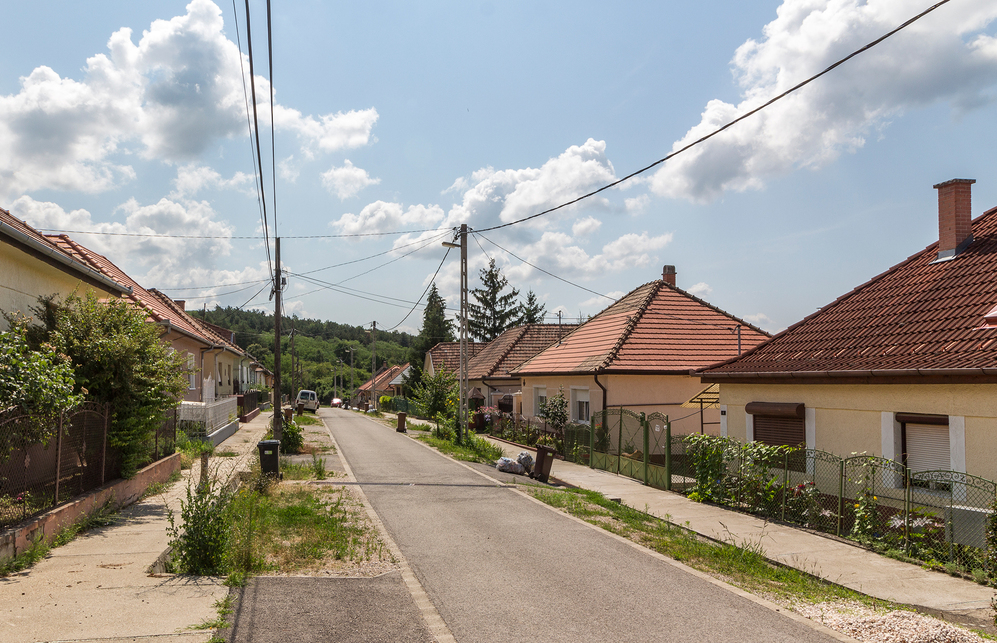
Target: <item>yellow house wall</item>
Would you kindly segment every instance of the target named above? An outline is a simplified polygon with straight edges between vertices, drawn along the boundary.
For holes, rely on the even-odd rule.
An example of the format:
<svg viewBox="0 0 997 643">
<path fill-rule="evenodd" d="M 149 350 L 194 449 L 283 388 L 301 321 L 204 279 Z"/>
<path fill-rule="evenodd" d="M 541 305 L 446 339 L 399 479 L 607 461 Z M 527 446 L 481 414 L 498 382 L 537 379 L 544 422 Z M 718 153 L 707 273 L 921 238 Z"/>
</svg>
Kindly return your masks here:
<svg viewBox="0 0 997 643">
<path fill-rule="evenodd" d="M 699 378 L 682 375 L 604 375 L 599 375 L 599 381 L 607 390 L 607 404 L 611 407 L 621 406 L 638 413 L 658 412 L 667 415 L 671 421 L 673 434 L 678 435 L 703 432 L 712 435 L 720 435 L 720 409 L 704 409 L 702 427 L 698 408 L 685 408 L 680 405 L 702 391 L 707 385 L 700 382 Z M 589 388 L 590 412 L 594 413 L 603 409 L 603 393 L 593 376 L 543 376 L 523 378 L 522 398 L 523 414 L 529 416 L 536 415 L 534 395 L 534 386 L 546 386 L 548 398 L 556 394 L 562 386 L 567 399 L 571 387 Z"/>
<path fill-rule="evenodd" d="M 55 294 L 64 298 L 75 292 L 81 296 L 92 291 L 103 297 L 119 293 L 92 287 L 70 273 L 56 268 L 4 242 L 0 243 L 0 310 L 9 313 L 19 312 L 30 316 L 30 308 L 36 305 L 38 296 Z M 0 317 L 0 329 L 6 330 L 7 326 L 6 321 Z"/>
<path fill-rule="evenodd" d="M 997 480 L 997 384 L 853 385 L 804 385 L 722 384 L 720 388 L 720 403 L 726 410 L 727 436 L 744 441 L 747 427 L 745 405 L 752 401 L 766 402 L 804 403 L 808 409 L 814 409 L 815 431 L 815 448 L 845 456 L 855 452 L 882 456 L 882 413 L 908 412 L 965 417 L 965 457 L 967 473 Z"/>
</svg>

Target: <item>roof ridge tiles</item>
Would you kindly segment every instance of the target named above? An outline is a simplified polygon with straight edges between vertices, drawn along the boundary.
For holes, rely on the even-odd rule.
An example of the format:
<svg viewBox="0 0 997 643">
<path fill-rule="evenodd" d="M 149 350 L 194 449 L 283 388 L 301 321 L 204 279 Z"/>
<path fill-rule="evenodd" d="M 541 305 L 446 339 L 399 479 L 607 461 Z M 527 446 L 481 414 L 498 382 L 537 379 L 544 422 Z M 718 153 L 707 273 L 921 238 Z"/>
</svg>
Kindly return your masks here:
<svg viewBox="0 0 997 643">
<path fill-rule="evenodd" d="M 623 345 L 633 332 L 638 322 L 643 316 L 647 309 L 650 303 L 656 296 L 664 282 L 663 280 L 657 280 L 653 282 L 648 283 L 652 285 L 647 294 L 634 314 L 628 317 L 628 320 L 614 346 L 610 349 L 605 357 L 596 370 L 599 371 L 607 368 L 617 356 Z"/>
</svg>

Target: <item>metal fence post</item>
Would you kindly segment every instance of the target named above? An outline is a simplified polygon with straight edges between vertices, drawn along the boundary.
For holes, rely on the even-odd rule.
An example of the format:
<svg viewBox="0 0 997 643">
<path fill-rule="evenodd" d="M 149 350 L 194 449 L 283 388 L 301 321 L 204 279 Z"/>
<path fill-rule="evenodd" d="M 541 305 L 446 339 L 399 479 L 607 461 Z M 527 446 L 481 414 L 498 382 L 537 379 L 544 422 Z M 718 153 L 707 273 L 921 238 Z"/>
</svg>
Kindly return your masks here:
<svg viewBox="0 0 997 643">
<path fill-rule="evenodd" d="M 789 452 L 787 449 L 784 453 L 784 481 L 782 493 L 782 520 L 785 521 L 786 517 L 786 498 L 788 491 L 789 478 L 788 459 Z"/>
<path fill-rule="evenodd" d="M 53 507 L 59 504 L 59 498 L 61 475 L 61 455 L 62 449 L 64 421 L 65 411 L 60 411 L 58 421 L 57 443 L 56 448 L 55 486 L 53 502 Z"/>
<path fill-rule="evenodd" d="M 672 489 L 672 464 L 671 441 L 671 425 L 667 415 L 664 422 L 665 428 L 665 438 L 667 446 L 665 452 L 665 466 L 666 490 L 671 491 Z"/>
<path fill-rule="evenodd" d="M 102 446 L 101 471 L 101 486 L 105 485 L 106 477 L 106 462 L 107 440 L 109 424 L 109 404 L 105 403 L 103 407 L 104 417 L 103 443 Z"/>
<path fill-rule="evenodd" d="M 838 506 L 838 511 L 836 535 L 840 537 L 841 536 L 842 522 L 844 486 L 844 460 L 839 461 L 839 483 Z"/>
<path fill-rule="evenodd" d="M 646 419 L 646 414 L 642 412 L 640 418 L 643 431 L 643 471 L 644 484 L 647 485 L 649 481 L 649 457 L 648 453 L 649 449 L 649 424 Z"/>
<path fill-rule="evenodd" d="M 912 500 L 911 481 L 911 473 L 908 467 L 904 473 L 904 551 L 909 555 L 911 546 L 910 537 L 910 512 Z"/>
<path fill-rule="evenodd" d="M 589 451 L 589 464 L 590 468 L 594 468 L 594 453 L 595 431 L 595 415 L 590 418 L 590 428 Z M 603 412 L 603 421 L 605 421 L 605 415 Z"/>
<path fill-rule="evenodd" d="M 618 476 L 621 468 L 621 460 L 623 447 L 622 440 L 623 418 L 623 409 L 624 408 L 620 407 L 619 420 L 619 425 L 617 451 L 618 451 L 617 460 L 617 468 L 616 473 Z"/>
</svg>

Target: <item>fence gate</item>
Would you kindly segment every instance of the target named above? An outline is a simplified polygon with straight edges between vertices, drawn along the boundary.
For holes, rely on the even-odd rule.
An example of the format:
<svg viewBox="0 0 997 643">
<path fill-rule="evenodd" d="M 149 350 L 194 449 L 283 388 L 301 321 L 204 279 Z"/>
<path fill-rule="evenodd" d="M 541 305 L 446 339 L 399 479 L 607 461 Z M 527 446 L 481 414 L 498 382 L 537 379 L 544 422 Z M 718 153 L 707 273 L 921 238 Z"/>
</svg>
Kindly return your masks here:
<svg viewBox="0 0 997 643">
<path fill-rule="evenodd" d="M 596 413 L 593 417 L 594 429 L 592 466 L 643 480 L 643 455 L 641 451 L 643 443 L 643 425 L 640 416 L 635 412 L 621 408 L 611 408 Z"/>
<path fill-rule="evenodd" d="M 910 554 L 918 558 L 958 563 L 967 572 L 978 570 L 988 571 L 987 534 L 993 511 L 993 504 L 997 485 L 989 480 L 959 472 L 938 470 L 913 473 L 909 479 L 909 491 L 910 495 L 908 525 Z"/>
</svg>

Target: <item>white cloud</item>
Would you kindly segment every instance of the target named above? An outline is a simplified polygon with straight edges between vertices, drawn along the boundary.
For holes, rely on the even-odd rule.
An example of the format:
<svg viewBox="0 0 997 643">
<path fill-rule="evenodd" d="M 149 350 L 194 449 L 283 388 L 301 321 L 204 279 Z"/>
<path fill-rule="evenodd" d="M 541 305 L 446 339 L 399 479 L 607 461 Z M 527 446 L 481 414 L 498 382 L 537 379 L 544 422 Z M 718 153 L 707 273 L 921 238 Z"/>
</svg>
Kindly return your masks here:
<svg viewBox="0 0 997 643">
<path fill-rule="evenodd" d="M 708 297 L 713 291 L 712 287 L 708 284 L 704 282 L 699 282 L 687 289 L 687 292 L 695 296 L 702 298 Z"/>
<path fill-rule="evenodd" d="M 642 268 L 651 264 L 653 252 L 666 246 L 672 239 L 671 233 L 651 237 L 646 233 L 628 233 L 604 245 L 600 253 L 592 255 L 576 243 L 573 236 L 559 232 L 548 231 L 543 233 L 539 241 L 517 249 L 517 254 L 528 261 L 562 277 L 591 278 L 611 273 L 617 273 L 633 268 Z M 517 264 L 504 271 L 515 284 L 525 282 L 534 272 L 533 268 L 525 264 Z"/>
<path fill-rule="evenodd" d="M 712 200 L 727 190 L 758 189 L 766 179 L 800 168 L 818 168 L 836 159 L 840 154 L 862 148 L 868 135 L 888 124 L 889 118 L 911 108 L 947 100 L 959 111 L 993 102 L 997 80 L 997 39 L 981 31 L 997 16 L 997 5 L 987 0 L 969 0 L 945 6 L 799 91 L 706 142 L 667 162 L 652 178 L 651 187 L 656 194 L 702 201 Z M 734 76 L 743 93 L 738 106 L 719 100 L 709 101 L 698 124 L 672 146 L 676 150 L 759 105 L 899 25 L 925 7 L 915 0 L 785 0 L 759 40 L 748 40 L 737 51 L 732 62 Z"/>
<path fill-rule="evenodd" d="M 576 237 L 581 236 L 587 236 L 599 229 L 601 226 L 601 222 L 593 217 L 589 216 L 575 222 L 572 227 L 572 232 Z"/>
<path fill-rule="evenodd" d="M 549 160 L 539 168 L 497 171 L 490 167 L 481 169 L 472 174 L 470 187 L 464 192 L 462 202 L 448 212 L 447 226 L 467 223 L 480 227 L 517 220 L 573 199 L 595 188 L 615 180 L 615 171 L 605 154 L 606 142 L 588 139 L 584 144 L 570 147 L 558 157 Z M 540 217 L 528 226 L 549 227 L 556 216 Z M 600 200 L 589 200 L 589 203 L 599 204 Z"/>
<path fill-rule="evenodd" d="M 215 213 L 207 202 L 161 200 L 155 204 L 143 206 L 131 199 L 117 208 L 128 214 L 124 223 L 95 222 L 88 211 L 81 209 L 67 212 L 55 203 L 37 201 L 25 195 L 12 203 L 11 213 L 25 220 L 34 227 L 51 230 L 70 230 L 112 233 L 190 235 L 219 237 L 210 239 L 197 239 L 173 237 L 146 237 L 80 234 L 71 236 L 85 246 L 104 255 L 144 286 L 163 287 L 188 284 L 200 272 L 213 272 L 219 259 L 230 254 L 233 229 L 227 222 L 214 220 Z"/>
<path fill-rule="evenodd" d="M 121 28 L 109 37 L 108 51 L 87 59 L 81 81 L 62 77 L 50 67 L 38 67 L 21 80 L 20 92 L 0 98 L 0 199 L 7 200 L 43 188 L 97 192 L 108 190 L 136 176 L 128 161 L 129 154 L 169 162 L 189 161 L 203 154 L 217 139 L 246 135 L 246 110 L 239 48 L 225 35 L 221 9 L 209 0 L 191 0 L 185 15 L 153 22 L 136 43 L 130 28 Z M 276 128 L 297 132 L 306 155 L 368 144 L 377 115 L 374 108 L 308 117 L 284 106 L 276 105 Z M 258 77 L 258 100 L 269 105 L 269 83 Z"/>
<path fill-rule="evenodd" d="M 612 291 L 605 294 L 612 299 L 604 297 L 593 297 L 584 301 L 580 305 L 584 308 L 595 308 L 600 311 L 611 305 L 628 293 L 621 291 Z"/>
<path fill-rule="evenodd" d="M 367 232 L 378 232 L 389 231 L 412 226 L 421 227 L 434 226 L 445 217 L 442 208 L 437 205 L 424 206 L 420 205 L 415 205 L 405 209 L 401 204 L 381 201 L 377 201 L 364 207 L 358 215 L 346 213 L 338 220 L 329 224 L 345 234 L 355 234 Z M 400 245 L 401 240 L 395 244 Z"/>
<path fill-rule="evenodd" d="M 323 184 L 327 190 L 334 193 L 342 200 L 352 197 L 366 187 L 381 183 L 379 178 L 371 178 L 366 170 L 356 167 L 347 159 L 342 167 L 333 167 L 321 175 Z"/>
<path fill-rule="evenodd" d="M 202 190 L 231 188 L 240 190 L 250 194 L 255 194 L 253 183 L 254 179 L 253 175 L 238 171 L 231 179 L 225 179 L 216 171 L 210 167 L 193 164 L 186 164 L 177 168 L 177 177 L 174 181 L 174 191 L 170 194 L 170 198 L 177 199 L 193 196 Z"/>
<path fill-rule="evenodd" d="M 650 198 L 648 194 L 643 194 L 636 197 L 630 197 L 625 199 L 625 208 L 628 213 L 636 215 L 645 211 L 650 202 Z"/>
</svg>

